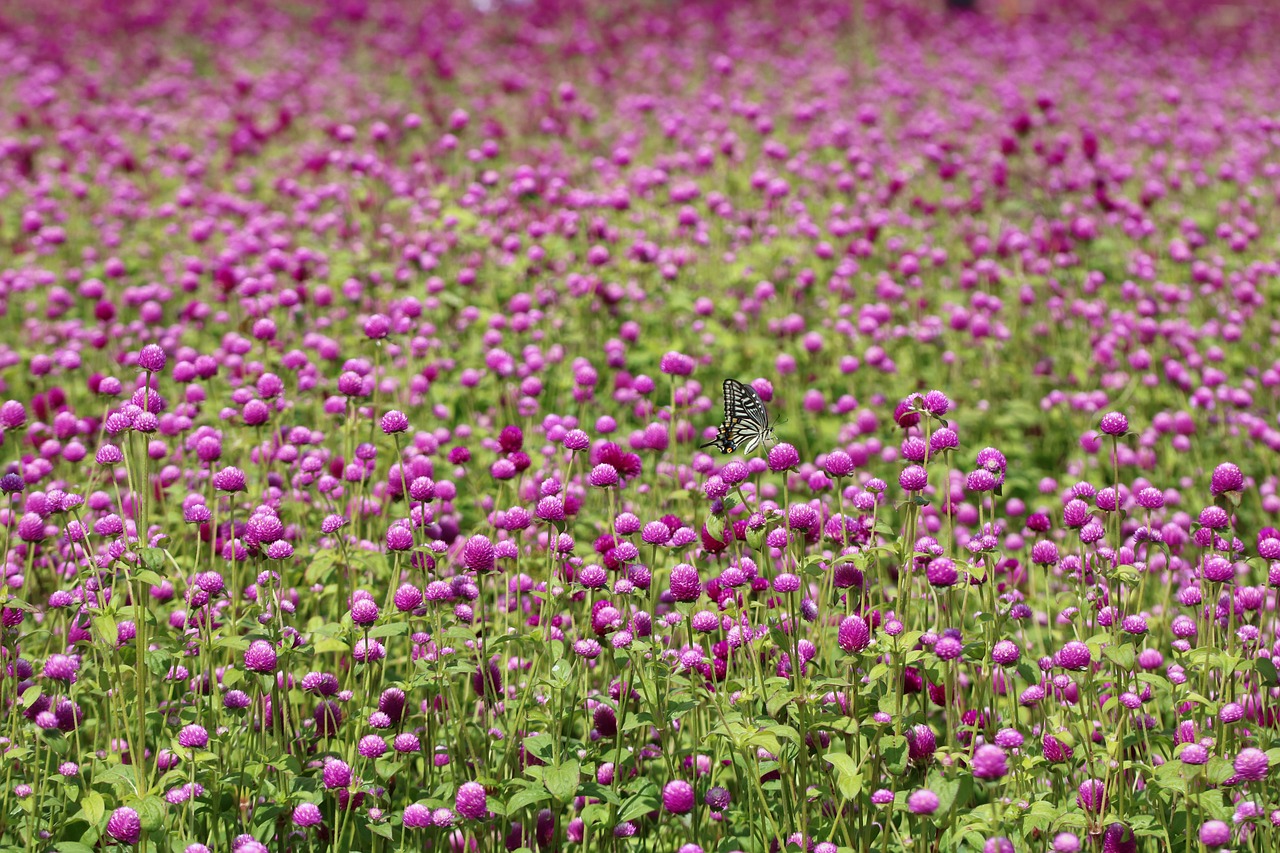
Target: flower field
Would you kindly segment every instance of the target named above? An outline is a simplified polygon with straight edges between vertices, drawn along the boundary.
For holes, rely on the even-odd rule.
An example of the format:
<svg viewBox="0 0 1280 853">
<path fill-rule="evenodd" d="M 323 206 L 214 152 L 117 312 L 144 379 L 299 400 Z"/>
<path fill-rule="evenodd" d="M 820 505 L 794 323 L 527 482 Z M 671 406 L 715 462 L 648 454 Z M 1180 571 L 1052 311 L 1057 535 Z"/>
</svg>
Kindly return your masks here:
<svg viewBox="0 0 1280 853">
<path fill-rule="evenodd" d="M 700 853 L 1280 850 L 1280 347 L 1280 65 L 1280 11 L 1267 2 L 1009 2 L 964 14 L 924 0 L 615 0 L 331 0 L 301 3 L 17 1 L 0 10 L 0 661 L 0 849 L 20 851 L 614 851 Z"/>
</svg>

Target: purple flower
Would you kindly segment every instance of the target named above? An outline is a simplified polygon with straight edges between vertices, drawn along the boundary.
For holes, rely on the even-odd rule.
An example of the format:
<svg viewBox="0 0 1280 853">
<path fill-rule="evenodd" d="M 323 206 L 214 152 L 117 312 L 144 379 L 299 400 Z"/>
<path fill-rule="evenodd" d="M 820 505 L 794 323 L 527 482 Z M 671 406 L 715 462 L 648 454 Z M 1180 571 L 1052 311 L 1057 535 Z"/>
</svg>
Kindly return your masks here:
<svg viewBox="0 0 1280 853">
<path fill-rule="evenodd" d="M 220 491 L 232 493 L 244 491 L 246 487 L 246 478 L 244 472 L 235 467 L 226 467 L 214 474 L 213 479 L 214 488 Z"/>
<path fill-rule="evenodd" d="M 1105 783 L 1100 779 L 1087 779 L 1079 785 L 1076 801 L 1078 806 L 1088 812 L 1101 813 L 1105 805 L 1106 799 L 1106 790 Z"/>
<path fill-rule="evenodd" d="M 771 471 L 776 472 L 786 471 L 798 466 L 800 462 L 800 455 L 794 446 L 785 442 L 777 444 L 768 451 L 768 466 Z"/>
<path fill-rule="evenodd" d="M 1245 748 L 1238 753 L 1233 764 L 1237 776 L 1243 781 L 1259 781 L 1265 778 L 1269 770 L 1269 761 L 1267 755 L 1260 750 L 1253 748 Z"/>
<path fill-rule="evenodd" d="M 1231 463 L 1222 463 L 1214 469 L 1211 478 L 1210 492 L 1214 497 L 1230 492 L 1239 492 L 1243 490 L 1244 484 L 1243 475 L 1239 467 Z"/>
<path fill-rule="evenodd" d="M 177 740 L 181 746 L 191 749 L 203 749 L 207 744 L 209 739 L 207 732 L 204 727 L 197 724 L 189 724 L 179 732 Z"/>
<path fill-rule="evenodd" d="M 397 410 L 390 410 L 381 418 L 381 428 L 385 435 L 392 435 L 404 432 L 409 429 L 409 421 L 407 416 L 404 412 Z"/>
<path fill-rule="evenodd" d="M 142 830 L 140 817 L 134 809 L 126 806 L 115 809 L 112 813 L 107 824 L 107 832 L 112 838 L 121 843 L 131 845 L 137 844 L 140 840 Z"/>
<path fill-rule="evenodd" d="M 427 806 L 417 803 L 407 805 L 403 813 L 402 820 L 403 826 L 410 829 L 426 828 L 432 825 L 432 812 Z"/>
<path fill-rule="evenodd" d="M 671 569 L 669 584 L 672 596 L 678 601 L 695 601 L 699 596 L 701 589 L 701 585 L 697 569 L 691 565 L 681 563 Z"/>
<path fill-rule="evenodd" d="M 485 788 L 477 782 L 466 782 L 459 787 L 455 799 L 455 811 L 465 819 L 472 820 L 481 820 L 487 815 L 487 798 Z"/>
<path fill-rule="evenodd" d="M 852 654 L 863 651 L 870 643 L 870 630 L 868 625 L 862 617 L 855 615 L 844 617 L 839 626 L 837 638 L 839 646 L 845 651 Z"/>
<path fill-rule="evenodd" d="M 665 810 L 675 814 L 686 814 L 693 808 L 695 801 L 694 788 L 685 780 L 672 780 L 665 785 L 662 794 L 662 799 Z"/>
<path fill-rule="evenodd" d="M 301 803 L 294 809 L 292 817 L 293 823 L 298 826 L 304 828 L 308 828 L 319 824 L 322 820 L 322 815 L 319 807 L 312 803 Z"/>
<path fill-rule="evenodd" d="M 1107 826 L 1103 833 L 1103 853 L 1137 853 L 1137 838 L 1131 829 L 1124 824 L 1116 822 Z"/>
<path fill-rule="evenodd" d="M 932 815 L 938 808 L 941 802 L 935 793 L 927 789 L 921 789 L 913 792 L 908 798 L 907 805 L 909 810 L 915 815 Z"/>
<path fill-rule="evenodd" d="M 343 761 L 335 759 L 330 759 L 325 763 L 322 773 L 323 783 L 327 789 L 346 789 L 352 784 L 353 774 L 350 766 Z"/>
<path fill-rule="evenodd" d="M 254 672 L 269 673 L 274 671 L 277 663 L 277 653 L 274 644 L 266 640 L 254 640 L 242 655 L 246 669 Z"/>
<path fill-rule="evenodd" d="M 463 547 L 462 556 L 462 561 L 468 570 L 479 573 L 483 573 L 493 571 L 495 567 L 495 555 L 493 543 L 486 536 L 476 535 L 469 538 Z"/>
<path fill-rule="evenodd" d="M 1123 436 L 1128 430 L 1128 418 L 1123 414 L 1115 411 L 1106 413 L 1102 416 L 1099 429 L 1105 435 L 1116 437 Z"/>
<path fill-rule="evenodd" d="M 660 358 L 660 369 L 662 373 L 674 376 L 688 376 L 694 372 L 695 362 L 692 357 L 673 351 L 669 351 Z"/>
<path fill-rule="evenodd" d="M 1231 840 L 1231 831 L 1229 825 L 1222 821 L 1210 820 L 1202 824 L 1199 833 L 1200 842 L 1207 847 L 1222 847 L 1228 845 Z"/>
<path fill-rule="evenodd" d="M 1078 641 L 1070 641 L 1061 648 L 1056 656 L 1058 665 L 1065 669 L 1078 671 L 1086 669 L 1092 661 L 1091 653 L 1087 645 Z"/>
<path fill-rule="evenodd" d="M 1005 753 L 1000 747 L 990 744 L 984 744 L 976 749 L 973 755 L 971 766 L 974 776 L 981 779 L 996 779 L 1003 778 L 1009 770 Z"/>
<path fill-rule="evenodd" d="M 928 476 L 927 472 L 923 467 L 916 465 L 912 465 L 903 470 L 900 474 L 899 479 L 899 483 L 902 489 L 909 492 L 918 492 L 923 490 L 928 484 Z"/>
</svg>

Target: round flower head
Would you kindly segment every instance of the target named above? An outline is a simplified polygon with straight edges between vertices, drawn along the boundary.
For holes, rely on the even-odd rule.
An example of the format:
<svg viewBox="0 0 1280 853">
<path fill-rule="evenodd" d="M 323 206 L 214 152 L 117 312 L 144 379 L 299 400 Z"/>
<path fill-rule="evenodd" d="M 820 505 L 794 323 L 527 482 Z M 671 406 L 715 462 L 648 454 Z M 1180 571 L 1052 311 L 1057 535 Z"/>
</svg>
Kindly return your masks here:
<svg viewBox="0 0 1280 853">
<path fill-rule="evenodd" d="M 1065 669 L 1078 671 L 1083 670 L 1091 664 L 1091 652 L 1086 644 L 1076 641 L 1070 641 L 1061 648 L 1056 656 L 1058 665 Z"/>
<path fill-rule="evenodd" d="M 701 584 L 696 568 L 688 564 L 679 564 L 672 568 L 670 575 L 670 587 L 672 595 L 677 601 L 696 601 L 701 591 Z"/>
<path fill-rule="evenodd" d="M 1210 820 L 1202 824 L 1199 833 L 1200 842 L 1206 847 L 1222 847 L 1228 845 L 1231 840 L 1231 829 L 1224 821 Z"/>
<path fill-rule="evenodd" d="M 991 656 L 994 663 L 1003 666 L 1011 666 L 1016 664 L 1020 657 L 1020 650 L 1017 644 L 1008 640 L 1000 640 L 993 646 Z"/>
<path fill-rule="evenodd" d="M 1103 853 L 1137 853 L 1137 838 L 1131 829 L 1124 824 L 1116 822 L 1107 826 L 1103 833 Z"/>
<path fill-rule="evenodd" d="M 870 643 L 870 629 L 867 623 L 862 617 L 854 615 L 844 618 L 840 623 L 837 636 L 839 647 L 850 654 L 863 651 Z"/>
<path fill-rule="evenodd" d="M 1063 832 L 1057 834 L 1054 838 L 1052 849 L 1056 853 L 1079 853 L 1081 846 L 1080 839 L 1075 834 L 1068 832 Z"/>
<path fill-rule="evenodd" d="M 768 466 L 771 471 L 778 472 L 789 470 L 798 466 L 800 462 L 800 456 L 795 447 L 790 444 L 783 442 L 777 444 L 768 451 Z"/>
<path fill-rule="evenodd" d="M 319 824 L 322 820 L 322 815 L 319 807 L 312 803 L 301 803 L 294 809 L 292 817 L 293 823 L 299 827 L 306 828 Z"/>
<path fill-rule="evenodd" d="M 1104 780 L 1096 779 L 1088 779 L 1079 785 L 1076 801 L 1078 806 L 1086 811 L 1098 813 L 1102 811 L 1106 798 L 1106 790 Z"/>
<path fill-rule="evenodd" d="M 1269 760 L 1266 754 L 1260 750 L 1253 748 L 1245 748 L 1235 757 L 1234 766 L 1236 774 L 1243 781 L 1259 781 L 1265 778 L 1269 769 Z"/>
<path fill-rule="evenodd" d="M 381 420 L 381 428 L 385 435 L 392 435 L 404 432 L 409 429 L 409 421 L 407 415 L 403 412 L 396 410 L 391 410 L 384 415 Z"/>
<path fill-rule="evenodd" d="M 932 815 L 938 808 L 941 802 L 935 793 L 927 789 L 920 789 L 910 795 L 907 802 L 908 808 L 913 814 L 922 815 Z"/>
<path fill-rule="evenodd" d="M 665 374 L 676 376 L 687 376 L 693 373 L 696 362 L 692 357 L 675 351 L 669 351 L 660 358 L 660 371 Z"/>
<path fill-rule="evenodd" d="M 487 795 L 484 787 L 477 782 L 466 782 L 459 787 L 455 799 L 455 811 L 465 819 L 476 820 L 483 819 L 487 813 Z"/>
<path fill-rule="evenodd" d="M 167 360 L 166 354 L 160 346 L 154 344 L 150 344 L 143 347 L 138 354 L 137 365 L 147 372 L 155 373 L 163 371 Z"/>
<path fill-rule="evenodd" d="M 1005 837 L 994 837 L 986 841 L 983 848 L 983 853 L 1015 853 L 1015 848 L 1011 841 Z"/>
<path fill-rule="evenodd" d="M 1106 435 L 1116 437 L 1124 435 L 1128 430 L 1128 421 L 1126 416 L 1121 413 L 1112 411 L 1107 413 L 1102 416 L 1100 424 L 1100 431 Z"/>
<path fill-rule="evenodd" d="M 274 671 L 277 663 L 277 654 L 274 644 L 266 640 L 254 640 L 244 652 L 243 658 L 246 669 L 254 672 L 269 673 Z"/>
<path fill-rule="evenodd" d="M 662 795 L 663 805 L 666 810 L 675 814 L 685 814 L 693 808 L 695 800 L 695 795 L 692 785 L 683 780 L 673 780 L 664 787 Z"/>
<path fill-rule="evenodd" d="M 206 746 L 208 742 L 208 734 L 204 727 L 197 724 L 189 724 L 180 731 L 177 739 L 180 745 L 187 748 L 200 749 Z"/>
<path fill-rule="evenodd" d="M 1239 492 L 1243 490 L 1244 484 L 1243 475 L 1239 467 L 1231 463 L 1222 463 L 1214 469 L 1211 478 L 1210 492 L 1214 497 L 1230 492 Z"/>
<path fill-rule="evenodd" d="M 985 744 L 978 747 L 974 753 L 971 764 L 974 777 L 982 779 L 996 779 L 1003 778 L 1008 772 L 1008 766 L 1004 750 L 997 746 L 990 744 Z"/>
<path fill-rule="evenodd" d="M 492 542 L 485 535 L 476 535 L 469 538 L 464 545 L 463 549 L 462 560 L 468 570 L 480 573 L 492 571 L 495 566 L 495 554 Z"/>
<path fill-rule="evenodd" d="M 126 806 L 115 809 L 107 822 L 107 832 L 112 838 L 121 843 L 131 845 L 137 844 L 141 837 L 142 830 L 140 817 L 134 809 Z"/>
<path fill-rule="evenodd" d="M 903 470 L 900 474 L 899 479 L 899 483 L 902 489 L 909 492 L 918 492 L 923 490 L 928 484 L 928 476 L 927 472 L 923 467 L 916 465 L 912 465 Z"/>
<path fill-rule="evenodd" d="M 429 807 L 417 803 L 406 806 L 402 818 L 402 823 L 405 828 L 412 829 L 426 828 L 432 825 L 432 813 Z"/>
<path fill-rule="evenodd" d="M 235 467 L 226 467 L 214 474 L 213 483 L 216 490 L 233 493 L 244 491 L 246 487 L 246 478 L 244 472 Z"/>
</svg>

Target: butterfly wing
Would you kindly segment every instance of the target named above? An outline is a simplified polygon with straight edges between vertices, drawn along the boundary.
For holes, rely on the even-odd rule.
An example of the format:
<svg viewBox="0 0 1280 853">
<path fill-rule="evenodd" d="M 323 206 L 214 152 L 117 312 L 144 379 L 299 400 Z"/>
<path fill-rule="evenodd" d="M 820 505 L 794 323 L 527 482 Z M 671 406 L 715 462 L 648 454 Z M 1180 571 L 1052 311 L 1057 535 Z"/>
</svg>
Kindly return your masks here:
<svg viewBox="0 0 1280 853">
<path fill-rule="evenodd" d="M 751 453 L 768 438 L 772 430 L 767 411 L 758 393 L 751 387 L 731 379 L 726 379 L 724 383 L 725 409 L 725 427 L 728 431 L 728 437 L 733 445 L 742 447 L 746 453 Z"/>
</svg>

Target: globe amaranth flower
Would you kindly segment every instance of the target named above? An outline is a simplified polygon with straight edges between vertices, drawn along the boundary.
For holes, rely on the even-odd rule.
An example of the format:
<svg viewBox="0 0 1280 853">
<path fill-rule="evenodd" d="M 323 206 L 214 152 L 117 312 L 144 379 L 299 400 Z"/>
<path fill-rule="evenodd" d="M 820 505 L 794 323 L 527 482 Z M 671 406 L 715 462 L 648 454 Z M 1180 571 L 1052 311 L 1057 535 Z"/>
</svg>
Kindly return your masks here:
<svg viewBox="0 0 1280 853">
<path fill-rule="evenodd" d="M 867 623 L 861 616 L 853 615 L 843 618 L 839 625 L 837 638 L 839 646 L 845 651 L 852 654 L 863 651 L 870 643 L 870 629 Z"/>
<path fill-rule="evenodd" d="M 1076 802 L 1079 807 L 1088 812 L 1101 813 L 1105 805 L 1106 799 L 1106 786 L 1102 779 L 1091 778 L 1086 780 L 1079 785 Z"/>
<path fill-rule="evenodd" d="M 767 457 L 769 469 L 776 473 L 786 471 L 796 467 L 801 463 L 799 453 L 793 445 L 781 441 L 770 449 Z"/>
<path fill-rule="evenodd" d="M 392 410 L 385 413 L 381 420 L 381 428 L 384 434 L 389 435 L 395 435 L 406 431 L 409 427 L 409 421 L 407 416 L 404 412 L 397 410 Z"/>
<path fill-rule="evenodd" d="M 673 598 L 678 601 L 694 601 L 698 598 L 701 591 L 701 584 L 697 570 L 694 566 L 681 563 L 671 569 L 669 585 Z"/>
<path fill-rule="evenodd" d="M 923 490 L 928 484 L 928 476 L 927 472 L 923 467 L 916 465 L 911 465 L 901 472 L 899 478 L 899 483 L 902 489 L 909 492 L 918 492 Z"/>
<path fill-rule="evenodd" d="M 663 790 L 662 797 L 664 808 L 668 811 L 675 814 L 685 814 L 692 810 L 695 800 L 694 790 L 691 784 L 683 780 L 672 780 L 666 784 Z"/>
<path fill-rule="evenodd" d="M 244 491 L 246 487 L 246 478 L 244 472 L 238 468 L 229 465 L 213 475 L 213 487 L 219 491 L 232 493 Z"/>
<path fill-rule="evenodd" d="M 1201 825 L 1199 832 L 1199 838 L 1202 844 L 1207 847 L 1222 847 L 1228 845 L 1231 841 L 1231 829 L 1225 822 L 1217 820 L 1210 820 Z"/>
<path fill-rule="evenodd" d="M 312 803 L 301 803 L 294 809 L 292 817 L 293 823 L 299 827 L 306 828 L 319 824 L 322 820 L 322 815 L 319 807 Z"/>
<path fill-rule="evenodd" d="M 208 743 L 208 734 L 204 727 L 197 724 L 189 724 L 179 732 L 177 740 L 181 746 L 191 749 L 203 749 Z"/>
<path fill-rule="evenodd" d="M 481 573 L 493 571 L 495 564 L 495 554 L 494 547 L 489 538 L 483 535 L 474 535 L 465 542 L 462 552 L 462 562 L 467 569 L 474 572 Z"/>
<path fill-rule="evenodd" d="M 1078 641 L 1070 641 L 1059 650 L 1056 657 L 1058 665 L 1065 669 L 1080 671 L 1088 667 L 1092 661 L 1091 652 L 1086 644 Z"/>
<path fill-rule="evenodd" d="M 487 795 L 484 787 L 476 782 L 465 782 L 459 788 L 455 797 L 455 811 L 465 819 L 472 820 L 481 820 L 487 815 Z"/>
<path fill-rule="evenodd" d="M 913 792 L 908 798 L 907 805 L 909 810 L 915 815 L 932 815 L 938 808 L 941 803 L 937 794 L 927 789 L 921 789 Z"/>
<path fill-rule="evenodd" d="M 107 824 L 107 832 L 112 838 L 121 843 L 130 845 L 137 844 L 141 837 L 142 830 L 140 817 L 134 809 L 126 806 L 115 809 L 112 813 Z"/>
<path fill-rule="evenodd" d="M 137 358 L 137 365 L 149 373 L 157 373 L 163 371 L 166 364 L 167 358 L 165 351 L 159 346 L 155 344 L 148 344 L 141 349 Z"/>
<path fill-rule="evenodd" d="M 402 823 L 405 828 L 412 829 L 426 828 L 432 825 L 432 813 L 429 807 L 418 803 L 414 803 L 405 807 L 402 818 Z"/>
<path fill-rule="evenodd" d="M 676 376 L 687 376 L 693 373 L 696 363 L 692 357 L 675 351 L 669 351 L 660 358 L 660 371 L 665 374 Z"/>
<path fill-rule="evenodd" d="M 1000 747 L 992 744 L 984 744 L 975 750 L 971 763 L 971 767 L 974 777 L 981 779 L 996 779 L 1003 778 L 1009 770 L 1005 753 Z"/>
<path fill-rule="evenodd" d="M 274 644 L 266 640 L 254 640 L 242 655 L 246 669 L 254 672 L 269 673 L 274 671 L 277 663 L 277 653 Z"/>
<path fill-rule="evenodd" d="M 1269 770 L 1269 760 L 1266 753 L 1254 748 L 1245 748 L 1238 753 L 1233 764 L 1236 775 L 1243 781 L 1259 781 L 1265 778 Z"/>
<path fill-rule="evenodd" d="M 1114 437 L 1123 436 L 1128 430 L 1128 421 L 1126 416 L 1121 413 L 1112 411 L 1107 413 L 1102 416 L 1099 429 L 1103 434 Z"/>
<path fill-rule="evenodd" d="M 346 789 L 351 785 L 354 777 L 351 768 L 346 762 L 336 759 L 328 759 L 325 764 L 322 773 L 323 783 L 327 789 Z"/>
<path fill-rule="evenodd" d="M 1137 853 L 1137 837 L 1127 825 L 1116 822 L 1107 826 L 1103 833 L 1103 853 Z"/>
<path fill-rule="evenodd" d="M 1231 463 L 1222 463 L 1215 468 L 1211 476 L 1210 492 L 1214 497 L 1230 492 L 1239 492 L 1243 490 L 1244 484 L 1243 475 L 1239 467 Z"/>
</svg>

